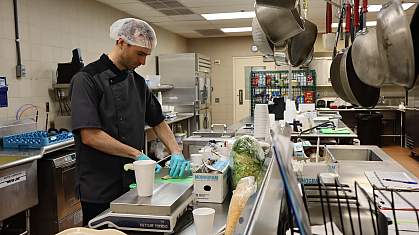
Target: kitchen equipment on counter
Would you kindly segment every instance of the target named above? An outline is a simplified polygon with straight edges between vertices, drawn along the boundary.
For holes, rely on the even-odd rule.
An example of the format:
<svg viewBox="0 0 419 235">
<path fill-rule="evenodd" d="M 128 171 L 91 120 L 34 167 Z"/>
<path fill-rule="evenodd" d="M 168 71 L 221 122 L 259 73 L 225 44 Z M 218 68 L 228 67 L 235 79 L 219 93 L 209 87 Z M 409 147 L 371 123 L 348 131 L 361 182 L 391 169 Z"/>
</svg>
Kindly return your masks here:
<svg viewBox="0 0 419 235">
<path fill-rule="evenodd" d="M 363 0 L 363 23 L 363 29 L 357 35 L 353 43 L 352 48 L 352 56 L 351 54 L 354 69 L 360 80 L 364 83 L 371 86 L 377 87 L 381 87 L 385 80 L 385 74 L 383 74 L 383 71 L 379 52 L 378 47 L 376 29 L 367 29 L 366 24 L 366 16 L 368 0 Z"/>
<path fill-rule="evenodd" d="M 298 1 L 294 0 L 256 0 L 256 4 L 268 6 L 266 7 L 275 7 L 288 8 L 290 9 L 295 8 Z"/>
<path fill-rule="evenodd" d="M 304 30 L 304 22 L 301 18 L 296 8 L 291 9 L 285 8 L 266 7 L 261 5 L 255 4 L 255 8 L 256 16 L 259 22 L 262 29 L 265 33 L 268 38 L 273 44 L 277 44 L 296 35 L 300 33 Z"/>
<path fill-rule="evenodd" d="M 210 129 L 201 129 L 193 132 L 194 137 L 195 136 L 210 137 L 233 137 L 235 133 L 235 131 L 230 129 L 228 129 L 226 124 L 211 124 L 211 125 Z M 219 126 L 223 127 L 223 129 L 221 129 L 221 130 L 214 127 Z"/>
<path fill-rule="evenodd" d="M 184 214 L 188 206 L 193 201 L 193 188 L 192 183 L 156 183 L 153 195 L 150 197 L 138 197 L 137 193 L 135 189 L 130 190 L 110 203 L 110 208 L 88 222 L 90 228 L 97 228 L 104 225 L 122 230 L 159 232 L 172 233 L 178 221 L 178 218 Z"/>
<path fill-rule="evenodd" d="M 299 66 L 309 57 L 315 43 L 317 35 L 317 26 L 313 23 L 305 19 L 304 26 L 304 31 L 296 35 L 289 40 L 288 41 L 288 56 L 290 63 L 294 66 Z"/>
<path fill-rule="evenodd" d="M 254 17 L 252 21 L 252 35 L 253 41 L 256 46 L 260 52 L 266 55 L 273 55 L 273 46 L 271 42 L 270 43 L 266 36 L 266 35 L 263 31 L 256 17 Z"/>
<path fill-rule="evenodd" d="M 414 49 L 413 47 L 412 36 L 406 16 L 404 12 L 400 0 L 391 0 L 383 5 L 377 16 L 377 23 L 376 27 L 377 33 L 378 48 L 382 65 L 382 68 L 385 72 L 387 81 L 392 83 L 409 89 L 413 87 L 415 80 Z"/>
<path fill-rule="evenodd" d="M 164 54 L 158 56 L 158 63 L 159 73 L 161 77 L 161 82 L 167 84 L 173 84 L 174 88 L 163 93 L 163 104 L 175 107 L 176 112 L 194 113 L 195 122 L 191 130 L 196 130 L 202 128 L 208 128 L 211 124 L 211 95 L 212 91 L 211 84 L 211 61 L 209 57 L 196 53 L 180 53 L 178 54 Z"/>
<path fill-rule="evenodd" d="M 31 209 L 31 234 L 36 235 L 40 235 L 55 234 L 66 229 L 77 226 L 82 226 L 82 214 L 81 205 L 75 190 L 76 186 L 76 154 L 74 150 L 69 149 L 65 149 L 47 155 L 38 161 L 38 166 L 39 204 Z"/>
</svg>

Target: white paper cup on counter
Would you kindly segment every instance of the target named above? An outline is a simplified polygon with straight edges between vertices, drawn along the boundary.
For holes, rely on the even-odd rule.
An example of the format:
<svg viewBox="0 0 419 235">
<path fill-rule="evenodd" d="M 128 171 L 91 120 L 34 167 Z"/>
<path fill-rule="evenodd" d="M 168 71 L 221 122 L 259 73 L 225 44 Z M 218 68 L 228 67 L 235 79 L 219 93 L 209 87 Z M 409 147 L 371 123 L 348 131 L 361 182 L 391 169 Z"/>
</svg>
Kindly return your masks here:
<svg viewBox="0 0 419 235">
<path fill-rule="evenodd" d="M 193 210 L 193 215 L 196 233 L 194 234 L 199 235 L 213 235 L 213 225 L 214 221 L 215 211 L 213 208 L 198 208 Z"/>
<path fill-rule="evenodd" d="M 154 184 L 155 170 L 156 162 L 153 160 L 138 160 L 133 163 L 134 168 L 137 187 L 137 192 L 139 197 L 145 197 L 152 196 L 154 188 Z"/>
</svg>

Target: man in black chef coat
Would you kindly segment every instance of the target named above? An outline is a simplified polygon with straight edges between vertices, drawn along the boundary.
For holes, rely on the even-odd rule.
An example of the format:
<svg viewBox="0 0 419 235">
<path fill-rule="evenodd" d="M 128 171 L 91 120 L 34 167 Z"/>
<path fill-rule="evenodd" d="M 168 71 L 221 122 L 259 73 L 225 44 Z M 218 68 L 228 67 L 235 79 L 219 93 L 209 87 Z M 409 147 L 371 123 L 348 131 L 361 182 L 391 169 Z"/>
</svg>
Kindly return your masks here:
<svg viewBox="0 0 419 235">
<path fill-rule="evenodd" d="M 171 152 L 170 176 L 181 176 L 190 168 L 189 161 L 185 160 L 171 130 L 165 121 L 159 102 L 148 88 L 143 77 L 133 70 L 146 62 L 146 58 L 156 46 L 157 40 L 153 28 L 147 23 L 141 20 L 132 18 L 126 18 L 115 21 L 110 28 L 110 36 L 116 43 L 108 55 L 104 54 L 96 61 L 88 65 L 73 77 L 71 87 L 72 126 L 75 137 L 77 152 L 77 189 L 82 206 L 84 224 L 109 207 L 110 202 L 129 190 L 129 184 L 135 182 L 134 172 L 124 172 L 123 165 L 138 160 L 150 159 L 142 151 L 144 147 L 144 130 L 145 124 L 151 126 L 157 135 Z M 160 166 L 155 169 L 159 170 Z"/>
</svg>

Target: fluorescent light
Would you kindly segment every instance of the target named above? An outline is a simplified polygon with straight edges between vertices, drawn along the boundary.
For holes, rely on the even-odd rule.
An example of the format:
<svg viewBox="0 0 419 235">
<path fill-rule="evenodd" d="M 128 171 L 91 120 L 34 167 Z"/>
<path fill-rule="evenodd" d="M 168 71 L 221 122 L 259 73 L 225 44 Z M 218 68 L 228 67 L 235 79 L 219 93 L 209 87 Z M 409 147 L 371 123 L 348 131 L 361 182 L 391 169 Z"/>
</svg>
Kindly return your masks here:
<svg viewBox="0 0 419 235">
<path fill-rule="evenodd" d="M 380 11 L 380 10 L 382 7 L 382 5 L 378 5 L 370 4 L 372 5 L 368 5 L 368 12 L 376 12 Z M 402 6 L 403 10 L 406 10 L 413 6 L 416 3 L 402 3 Z"/>
<path fill-rule="evenodd" d="M 221 28 L 221 31 L 225 32 L 223 33 L 228 33 L 243 32 L 250 32 L 252 31 L 252 27 L 239 27 L 235 28 Z"/>
<path fill-rule="evenodd" d="M 372 27 L 376 26 L 377 22 L 378 21 L 367 21 L 366 24 L 366 26 L 371 27 Z M 332 23 L 332 28 L 336 28 L 338 27 L 338 23 Z M 342 27 L 345 28 L 346 24 L 344 23 L 343 22 Z"/>
<path fill-rule="evenodd" d="M 254 18 L 255 16 L 255 12 L 253 11 L 245 11 L 241 12 L 237 12 L 221 13 L 205 14 L 201 14 L 201 16 L 205 18 L 207 20 L 214 20 L 233 19 Z"/>
</svg>

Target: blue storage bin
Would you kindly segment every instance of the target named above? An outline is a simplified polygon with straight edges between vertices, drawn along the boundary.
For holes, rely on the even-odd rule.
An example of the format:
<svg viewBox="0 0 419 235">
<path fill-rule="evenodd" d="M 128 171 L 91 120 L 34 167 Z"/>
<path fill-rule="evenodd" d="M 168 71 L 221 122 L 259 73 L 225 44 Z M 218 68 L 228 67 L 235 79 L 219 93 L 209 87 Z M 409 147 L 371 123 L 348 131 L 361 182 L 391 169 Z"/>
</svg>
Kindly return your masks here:
<svg viewBox="0 0 419 235">
<path fill-rule="evenodd" d="M 30 132 L 16 135 L 6 136 L 3 137 L 3 148 L 24 148 L 39 149 L 46 146 L 73 139 L 73 134 L 70 132 L 62 132 L 58 134 L 49 136 L 47 131 L 36 131 Z"/>
</svg>

